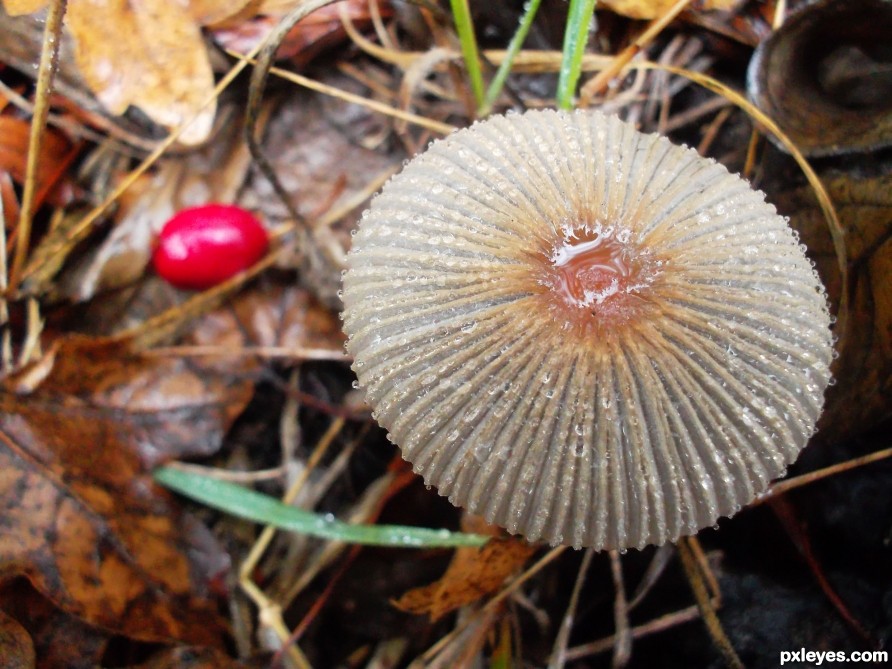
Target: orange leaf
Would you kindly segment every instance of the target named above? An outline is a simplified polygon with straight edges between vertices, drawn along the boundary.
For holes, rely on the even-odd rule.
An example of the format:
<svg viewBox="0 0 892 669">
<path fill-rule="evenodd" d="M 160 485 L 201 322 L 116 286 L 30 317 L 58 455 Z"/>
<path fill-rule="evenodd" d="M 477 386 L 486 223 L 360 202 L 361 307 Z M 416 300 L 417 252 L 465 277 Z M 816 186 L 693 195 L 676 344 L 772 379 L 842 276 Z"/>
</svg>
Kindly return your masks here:
<svg viewBox="0 0 892 669">
<path fill-rule="evenodd" d="M 118 634 L 143 641 L 176 641 L 219 647 L 225 628 L 212 593 L 215 580 L 228 566 L 228 559 L 205 528 L 181 514 L 168 496 L 152 484 L 149 471 L 160 462 L 175 457 L 212 453 L 218 448 L 224 434 L 251 394 L 248 382 L 229 387 L 231 379 L 208 361 L 192 361 L 181 358 L 149 358 L 129 352 L 123 344 L 74 336 L 58 341 L 44 360 L 7 380 L 7 387 L 34 389 L 26 395 L 0 390 L 0 535 L 0 573 L 3 579 L 24 575 L 41 594 L 70 616 Z"/>
<path fill-rule="evenodd" d="M 617 13 L 636 19 L 653 19 L 664 15 L 678 0 L 603 0 L 603 5 Z M 690 3 L 690 9 L 717 10 L 731 10 L 742 0 L 696 0 Z"/>
<path fill-rule="evenodd" d="M 12 16 L 16 16 L 33 13 L 41 10 L 48 4 L 49 0 L 3 0 L 3 5 L 7 13 Z"/>
<path fill-rule="evenodd" d="M 506 578 L 516 572 L 537 548 L 519 539 L 493 539 L 481 548 L 458 548 L 445 574 L 435 583 L 410 590 L 392 604 L 404 611 L 417 614 L 428 614 L 433 621 L 462 606 L 470 604 L 495 591 L 503 584 Z"/>
<path fill-rule="evenodd" d="M 137 106 L 156 122 L 167 127 L 173 127 L 197 116 L 179 139 L 186 144 L 197 144 L 208 137 L 217 105 L 201 106 L 212 96 L 213 76 L 200 29 L 182 4 L 165 0 L 144 0 L 136 4 L 123 0 L 105 0 L 104 4 L 72 1 L 66 19 L 75 39 L 77 62 L 86 80 L 102 103 L 113 113 L 122 114 L 129 105 Z"/>
</svg>

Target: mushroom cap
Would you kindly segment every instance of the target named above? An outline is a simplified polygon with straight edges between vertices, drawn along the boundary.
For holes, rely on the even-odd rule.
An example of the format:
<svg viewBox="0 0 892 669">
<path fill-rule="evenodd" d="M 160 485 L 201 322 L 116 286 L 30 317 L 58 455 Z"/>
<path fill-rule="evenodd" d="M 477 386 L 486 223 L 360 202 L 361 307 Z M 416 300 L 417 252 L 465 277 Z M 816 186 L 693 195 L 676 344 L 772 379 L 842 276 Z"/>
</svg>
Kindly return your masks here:
<svg viewBox="0 0 892 669">
<path fill-rule="evenodd" d="M 659 136 L 639 133 L 629 124 L 596 112 L 533 111 L 490 118 L 435 142 L 388 183 L 360 221 L 343 279 L 344 323 L 354 370 L 374 415 L 419 474 L 454 503 L 528 539 L 604 549 L 662 544 L 710 525 L 749 502 L 792 462 L 813 432 L 829 379 L 832 344 L 826 295 L 794 232 L 759 192 L 715 162 Z"/>
</svg>

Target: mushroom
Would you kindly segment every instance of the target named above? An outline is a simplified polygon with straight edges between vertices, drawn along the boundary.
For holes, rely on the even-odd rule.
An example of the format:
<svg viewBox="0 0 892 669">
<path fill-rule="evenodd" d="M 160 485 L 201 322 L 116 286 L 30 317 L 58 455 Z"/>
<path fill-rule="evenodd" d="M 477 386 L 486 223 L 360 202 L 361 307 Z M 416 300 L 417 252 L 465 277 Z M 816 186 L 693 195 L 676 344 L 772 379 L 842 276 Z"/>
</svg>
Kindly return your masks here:
<svg viewBox="0 0 892 669">
<path fill-rule="evenodd" d="M 494 117 L 435 142 L 390 180 L 363 216 L 349 253 L 343 287 L 344 325 L 358 380 L 375 417 L 426 483 L 462 507 L 531 540 L 599 549 L 637 547 L 672 541 L 734 513 L 785 471 L 813 433 L 828 382 L 832 347 L 826 295 L 794 232 L 756 190 L 720 165 L 659 136 L 643 134 L 621 120 L 594 112 L 535 111 Z"/>
</svg>

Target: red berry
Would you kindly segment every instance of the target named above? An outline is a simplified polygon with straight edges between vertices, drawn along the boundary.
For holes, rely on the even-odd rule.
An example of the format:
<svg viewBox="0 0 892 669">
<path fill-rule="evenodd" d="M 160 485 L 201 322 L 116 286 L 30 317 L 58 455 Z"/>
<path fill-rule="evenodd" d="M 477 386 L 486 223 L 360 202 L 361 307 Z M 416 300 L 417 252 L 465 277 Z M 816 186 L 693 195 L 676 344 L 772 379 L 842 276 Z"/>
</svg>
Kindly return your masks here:
<svg viewBox="0 0 892 669">
<path fill-rule="evenodd" d="M 210 204 L 182 210 L 169 219 L 162 229 L 153 256 L 153 263 L 157 274 L 176 287 L 201 290 L 213 287 L 249 267 L 264 255 L 268 247 L 268 234 L 260 223 L 250 212 L 234 205 Z"/>
</svg>

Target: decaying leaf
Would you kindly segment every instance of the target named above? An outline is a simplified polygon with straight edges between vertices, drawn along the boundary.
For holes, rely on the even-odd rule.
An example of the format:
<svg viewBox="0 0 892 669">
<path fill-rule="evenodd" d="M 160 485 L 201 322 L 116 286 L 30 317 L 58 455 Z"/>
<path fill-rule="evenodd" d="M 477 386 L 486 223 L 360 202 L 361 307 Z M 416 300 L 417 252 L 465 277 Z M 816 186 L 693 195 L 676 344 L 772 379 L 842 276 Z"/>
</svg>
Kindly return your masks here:
<svg viewBox="0 0 892 669">
<path fill-rule="evenodd" d="M 8 12 L 12 15 L 18 15 L 31 13 L 39 11 L 47 4 L 47 0 L 4 0 L 3 4 L 7 12 Z"/>
<path fill-rule="evenodd" d="M 849 307 L 850 311 L 847 331 L 841 334 L 836 347 L 840 354 L 832 369 L 837 384 L 828 390 L 825 411 L 819 423 L 821 436 L 829 440 L 859 434 L 892 414 L 892 175 L 865 179 L 840 175 L 824 180 L 844 227 L 848 257 Z M 841 284 L 834 248 L 823 216 L 816 204 L 811 190 L 806 188 L 772 198 L 780 212 L 791 216 L 791 223 L 798 231 L 816 265 L 833 304 L 839 304 Z"/>
<path fill-rule="evenodd" d="M 664 14 L 675 4 L 677 0 L 602 0 L 601 4 L 617 13 L 636 19 L 651 19 L 656 18 Z M 690 4 L 690 9 L 715 10 L 730 10 L 740 4 L 741 0 L 693 0 Z"/>
<path fill-rule="evenodd" d="M 306 218 L 312 231 L 314 247 L 320 253 L 312 254 L 306 250 L 283 257 L 282 264 L 299 269 L 300 279 L 325 305 L 340 310 L 340 279 L 346 249 L 360 212 L 382 181 L 397 171 L 405 155 L 397 152 L 386 153 L 363 147 L 361 140 L 378 134 L 379 117 L 358 106 L 299 91 L 283 100 L 270 122 L 265 141 L 266 153 L 284 187 L 290 193 L 299 213 Z M 240 199 L 242 206 L 262 212 L 266 220 L 274 225 L 289 220 L 287 212 L 267 180 L 257 173 Z M 325 83 L 349 90 L 359 88 L 348 77 L 336 75 L 325 79 Z M 328 220 L 331 212 L 340 214 Z"/>
<path fill-rule="evenodd" d="M 107 0 L 101 7 L 85 2 L 70 2 L 67 24 L 75 39 L 77 61 L 88 83 L 99 99 L 112 113 L 121 114 L 131 105 L 139 106 L 151 119 L 166 127 L 175 127 L 196 116 L 179 140 L 186 144 L 195 144 L 204 140 L 210 132 L 216 108 L 214 101 L 205 106 L 212 96 L 213 74 L 199 27 L 182 4 L 163 0 L 147 0 L 138 4 L 120 0 Z"/>
<path fill-rule="evenodd" d="M 150 661 L 131 668 L 134 669 L 262 669 L 269 666 L 269 661 L 245 662 L 235 660 L 219 650 L 207 648 L 181 647 L 170 649 L 156 655 Z"/>
<path fill-rule="evenodd" d="M 55 342 L 49 354 L 53 360 L 8 378 L 0 397 L 0 501 L 4 522 L 0 527 L 0 573 L 5 578 L 25 575 L 39 592 L 67 614 L 98 627 L 138 640 L 183 642 L 214 647 L 221 643 L 224 626 L 216 611 L 212 588 L 229 562 L 205 528 L 181 514 L 168 496 L 151 483 L 150 468 L 170 458 L 210 454 L 219 447 L 223 434 L 250 396 L 250 383 L 235 384 L 219 369 L 184 358 L 152 358 L 128 352 L 124 344 L 73 336 Z"/>
<path fill-rule="evenodd" d="M 99 1 L 73 0 L 67 4 L 66 26 L 75 39 L 75 56 L 85 80 L 102 103 L 114 114 L 121 114 L 131 105 L 138 107 L 157 123 L 170 128 L 194 118 L 179 138 L 183 144 L 196 144 L 207 138 L 213 122 L 216 104 L 211 100 L 214 81 L 208 54 L 201 33 L 202 21 L 217 21 L 241 10 L 247 2 L 242 0 L 186 3 L 150 0 L 134 3 L 123 0 L 103 0 Z M 46 6 L 46 1 L 4 0 L 4 6 L 11 16 L 34 12 Z"/>
<path fill-rule="evenodd" d="M 537 548 L 520 539 L 512 538 L 494 538 L 480 548 L 457 548 L 447 570 L 439 580 L 429 585 L 410 590 L 392 603 L 401 610 L 420 615 L 427 614 L 433 622 L 458 608 L 475 602 L 499 589 L 508 577 L 518 571 Z M 463 530 L 492 533 L 494 528 L 471 516 L 465 516 L 474 526 L 463 523 Z"/>
<path fill-rule="evenodd" d="M 23 628 L 32 646 L 37 666 L 48 669 L 62 668 L 69 669 L 91 668 L 99 665 L 112 632 L 91 625 L 59 608 L 44 596 L 35 590 L 25 578 L 15 578 L 0 585 L 0 608 L 11 618 Z"/>
<path fill-rule="evenodd" d="M 4 666 L 8 669 L 33 669 L 35 661 L 35 656 L 33 644 L 27 632 L 17 621 L 0 610 L 0 649 L 3 655 Z"/>
<path fill-rule="evenodd" d="M 299 70 L 326 48 L 346 39 L 346 33 L 341 18 L 342 11 L 360 30 L 370 23 L 369 5 L 367 0 L 346 0 L 322 7 L 298 22 L 285 37 L 277 50 L 277 58 L 291 60 Z M 280 21 L 280 14 L 295 4 L 293 0 L 286 2 L 264 3 L 263 7 L 251 21 L 229 22 L 213 31 L 213 37 L 220 46 L 244 54 L 248 53 L 267 37 Z M 383 0 L 379 0 L 379 13 L 385 18 L 392 13 L 390 5 Z"/>
<path fill-rule="evenodd" d="M 344 337 L 337 317 L 328 309 L 324 307 L 305 290 L 295 286 L 268 285 L 242 292 L 232 300 L 228 306 L 208 315 L 198 323 L 192 337 L 197 343 L 217 341 L 225 345 L 231 350 L 246 346 L 318 349 L 339 352 L 343 350 Z"/>
<path fill-rule="evenodd" d="M 63 134 L 52 128 L 47 128 L 44 133 L 36 174 L 37 186 L 35 190 L 35 205 L 40 206 L 55 183 L 62 178 L 66 169 L 76 154 L 72 145 Z M 0 171 L 8 172 L 14 181 L 20 184 L 24 182 L 27 160 L 30 125 L 30 121 L 10 116 L 0 116 Z"/>
</svg>

